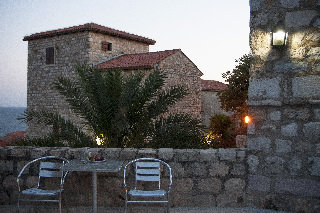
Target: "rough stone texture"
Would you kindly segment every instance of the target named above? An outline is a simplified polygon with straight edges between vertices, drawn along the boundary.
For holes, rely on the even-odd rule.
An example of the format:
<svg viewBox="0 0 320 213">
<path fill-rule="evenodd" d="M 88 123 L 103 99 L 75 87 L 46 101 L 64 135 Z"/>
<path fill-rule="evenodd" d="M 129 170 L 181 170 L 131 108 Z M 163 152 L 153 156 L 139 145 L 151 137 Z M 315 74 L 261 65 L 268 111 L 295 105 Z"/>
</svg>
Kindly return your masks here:
<svg viewBox="0 0 320 213">
<path fill-rule="evenodd" d="M 274 66 L 274 71 L 277 72 L 281 73 L 281 72 L 285 73 L 290 72 L 306 72 L 308 68 L 308 64 L 305 62 L 286 62 L 278 61 L 280 62 L 276 62 Z"/>
<path fill-rule="evenodd" d="M 221 106 L 220 101 L 217 95 L 217 91 L 201 91 L 201 114 L 202 124 L 209 128 L 210 124 L 210 117 L 216 114 L 220 114 L 231 115 L 231 113 L 225 112 L 225 111 L 221 109 Z"/>
<path fill-rule="evenodd" d="M 222 160 L 235 161 L 236 159 L 236 150 L 232 149 L 219 149 L 219 154 L 220 160 L 221 160 L 224 161 Z"/>
<path fill-rule="evenodd" d="M 180 150 L 163 148 L 159 149 L 102 149 L 74 148 L 70 149 L 51 147 L 36 148 L 28 147 L 21 149 L 21 147 L 1 147 L 0 164 L 6 165 L 0 173 L 0 195 L 3 195 L 0 201 L 1 205 L 16 205 L 17 193 L 16 177 L 18 173 L 16 166 L 22 167 L 26 163 L 33 159 L 29 156 L 36 156 L 40 153 L 54 153 L 58 156 L 65 157 L 69 159 L 82 159 L 85 152 L 90 151 L 95 153 L 99 153 L 105 156 L 119 159 L 123 159 L 127 162 L 138 157 L 145 157 L 151 154 L 156 158 L 164 160 L 171 166 L 173 174 L 173 185 L 171 193 L 172 202 L 171 206 L 180 207 L 186 206 L 193 207 L 215 206 L 240 207 L 245 206 L 245 196 L 247 175 L 246 156 L 247 149 L 211 150 L 213 149 L 203 150 Z M 92 177 L 91 173 L 81 172 L 73 172 L 68 174 L 64 185 L 63 200 L 64 206 L 91 206 L 92 192 Z M 123 207 L 123 202 L 124 192 L 122 183 L 123 181 L 123 167 L 120 172 L 114 174 L 106 173 L 98 173 L 98 200 L 99 206 L 118 207 Z M 32 167 L 25 172 L 21 177 L 21 187 L 27 187 L 34 186 L 37 182 L 37 167 Z M 163 187 L 168 183 L 168 171 L 163 170 Z M 8 154 L 12 153 L 19 153 L 22 149 L 29 155 L 19 156 L 14 156 Z M 132 176 L 133 168 L 129 168 L 127 174 Z"/>
<path fill-rule="evenodd" d="M 265 176 L 253 175 L 249 175 L 248 180 L 248 186 L 249 190 L 253 190 L 263 192 L 268 192 L 270 189 L 271 179 Z"/>
<path fill-rule="evenodd" d="M 318 157 L 313 157 L 309 158 L 309 164 L 311 164 L 311 168 L 309 170 L 311 174 L 312 175 L 316 176 L 320 176 L 320 158 Z"/>
<path fill-rule="evenodd" d="M 275 186 L 276 192 L 281 193 L 287 193 L 287 192 L 291 193 L 295 195 L 308 196 L 314 196 L 319 197 L 320 195 L 320 182 L 318 181 L 313 180 L 309 179 L 278 179 Z"/>
<path fill-rule="evenodd" d="M 274 121 L 278 121 L 281 120 L 281 112 L 279 111 L 274 111 L 270 113 L 269 116 L 270 120 Z"/>
<path fill-rule="evenodd" d="M 293 97 L 304 98 L 320 98 L 320 83 L 319 85 L 320 80 L 320 76 L 318 76 L 314 75 L 316 76 L 311 76 L 297 77 L 293 79 L 292 84 Z"/>
<path fill-rule="evenodd" d="M 311 23 L 312 19 L 318 15 L 318 12 L 314 10 L 306 10 L 302 11 L 299 11 L 289 12 L 286 14 L 285 21 L 285 26 L 291 28 L 295 28 L 307 26 Z"/>
<path fill-rule="evenodd" d="M 284 164 L 285 162 L 283 158 L 276 156 L 269 156 L 271 157 L 266 157 L 265 162 L 264 168 L 265 170 L 264 174 L 279 174 L 283 172 L 284 168 Z"/>
<path fill-rule="evenodd" d="M 259 164 L 259 158 L 257 156 L 253 155 L 249 155 L 248 158 L 247 162 L 249 169 L 249 170 L 251 173 L 255 173 L 257 170 L 257 168 Z"/>
<path fill-rule="evenodd" d="M 295 175 L 297 175 L 302 167 L 302 163 L 301 159 L 297 158 L 299 157 L 294 156 L 289 162 L 289 165 L 288 165 L 290 172 L 290 174 Z"/>
<path fill-rule="evenodd" d="M 280 94 L 280 79 L 278 78 L 274 78 L 270 79 L 254 79 L 250 80 L 248 92 L 248 97 L 249 95 L 250 99 L 275 99 L 279 98 Z"/>
<path fill-rule="evenodd" d="M 288 140 L 276 139 L 275 144 L 276 142 L 276 152 L 281 153 L 287 153 L 291 151 L 291 148 L 292 142 Z"/>
<path fill-rule="evenodd" d="M 320 109 L 314 109 L 314 115 L 315 119 L 320 120 Z"/>
<path fill-rule="evenodd" d="M 319 32 L 319 0 L 263 0 L 250 2 L 251 9 L 250 28 L 250 46 L 253 58 L 250 70 L 249 95 L 247 103 L 249 104 L 249 113 L 254 118 L 252 124 L 255 128 L 248 128 L 248 153 L 247 161 L 249 174 L 248 179 L 248 202 L 255 206 L 293 212 L 318 212 L 320 204 L 319 197 L 319 188 L 320 162 L 319 158 L 320 148 L 319 142 L 320 136 L 320 82 L 319 61 L 320 57 L 319 42 L 320 37 Z M 271 46 L 271 33 L 279 24 L 283 24 L 285 30 L 288 34 L 288 41 L 286 46 L 282 48 L 275 48 Z"/>
<path fill-rule="evenodd" d="M 212 176 L 224 177 L 225 176 L 228 174 L 230 167 L 226 164 L 222 162 L 221 163 L 217 162 L 215 163 L 213 163 L 211 167 L 209 169 L 209 174 Z"/>
<path fill-rule="evenodd" d="M 293 8 L 299 6 L 299 4 L 300 0 L 280 0 L 281 5 L 286 8 Z"/>
<path fill-rule="evenodd" d="M 261 8 L 262 2 L 265 0 L 252 0 L 248 1 L 250 2 L 250 7 L 251 11 L 257 11 Z"/>
<path fill-rule="evenodd" d="M 298 127 L 296 123 L 290 123 L 292 124 L 283 125 L 281 128 L 281 133 L 283 136 L 294 137 L 292 136 L 297 136 L 298 132 L 297 134 Z"/>
<path fill-rule="evenodd" d="M 271 146 L 271 140 L 269 138 L 263 137 L 259 137 L 257 138 L 249 138 L 248 141 L 248 149 L 251 150 L 256 150 L 268 152 Z"/>
<path fill-rule="evenodd" d="M 306 123 L 303 128 L 303 132 L 305 137 L 309 139 L 309 140 L 316 141 L 320 138 L 320 122 L 309 122 L 311 123 Z"/>
<path fill-rule="evenodd" d="M 320 55 L 320 47 L 314 47 L 310 49 L 307 54 L 307 57 L 312 60 L 316 60 L 319 59 Z"/>
</svg>

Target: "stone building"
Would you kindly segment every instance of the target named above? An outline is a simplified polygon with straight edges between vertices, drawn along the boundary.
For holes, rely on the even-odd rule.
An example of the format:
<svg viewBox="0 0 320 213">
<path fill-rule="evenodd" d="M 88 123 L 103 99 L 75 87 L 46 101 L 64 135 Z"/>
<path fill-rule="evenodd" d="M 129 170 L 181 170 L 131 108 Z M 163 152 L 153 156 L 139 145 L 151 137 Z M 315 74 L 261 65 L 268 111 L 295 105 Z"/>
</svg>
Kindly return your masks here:
<svg viewBox="0 0 320 213">
<path fill-rule="evenodd" d="M 189 95 L 187 96 L 170 109 L 173 112 L 185 112 L 190 113 L 196 118 L 201 119 L 201 79 L 202 73 L 192 61 L 179 49 L 154 52 L 149 52 L 149 45 L 155 44 L 154 40 L 92 23 L 44 32 L 37 33 L 24 37 L 23 41 L 28 41 L 28 76 L 27 105 L 28 109 L 35 110 L 45 109 L 56 112 L 72 120 L 78 122 L 78 118 L 73 115 L 68 105 L 53 87 L 53 82 L 60 76 L 71 78 L 76 77 L 73 69 L 76 64 L 81 63 L 91 64 L 100 69 L 107 69 L 120 68 L 126 72 L 136 72 L 138 71 L 147 73 L 151 72 L 156 68 L 167 74 L 166 86 L 181 84 L 187 88 Z M 40 127 L 35 124 L 29 123 L 27 130 L 28 136 L 40 136 L 48 131 L 45 127 Z"/>
<path fill-rule="evenodd" d="M 221 106 L 220 101 L 218 97 L 218 92 L 227 88 L 227 85 L 221 82 L 213 80 L 205 80 L 201 79 L 201 116 L 202 124 L 206 126 L 207 127 L 209 127 L 210 123 L 210 117 L 216 114 L 221 114 L 230 115 L 232 114 L 221 109 Z"/>
</svg>

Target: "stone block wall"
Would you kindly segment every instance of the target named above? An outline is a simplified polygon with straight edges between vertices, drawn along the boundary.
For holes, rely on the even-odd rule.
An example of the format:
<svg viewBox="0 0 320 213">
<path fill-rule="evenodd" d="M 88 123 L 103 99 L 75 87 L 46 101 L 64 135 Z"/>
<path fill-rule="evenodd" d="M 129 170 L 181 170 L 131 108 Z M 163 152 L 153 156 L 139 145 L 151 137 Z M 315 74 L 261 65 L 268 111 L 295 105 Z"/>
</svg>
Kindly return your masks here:
<svg viewBox="0 0 320 213">
<path fill-rule="evenodd" d="M 89 63 L 89 57 L 88 51 L 89 46 L 88 33 L 86 32 L 64 35 L 42 39 L 28 41 L 28 72 L 27 76 L 28 80 L 27 95 L 27 108 L 31 110 L 40 110 L 44 109 L 57 112 L 64 116 L 70 116 L 72 119 L 71 111 L 61 95 L 55 90 L 53 84 L 60 75 L 71 79 L 75 77 L 74 66 L 78 63 Z M 39 136 L 47 132 L 47 127 L 41 126 L 34 124 L 28 123 L 27 133 L 29 137 Z M 46 47 L 54 47 L 55 54 L 54 52 L 55 63 L 53 64 L 46 65 Z"/>
<path fill-rule="evenodd" d="M 31 110 L 41 110 L 43 109 L 55 112 L 59 112 L 60 115 L 67 117 L 77 123 L 81 120 L 72 113 L 69 106 L 64 99 L 54 88 L 53 83 L 61 76 L 66 77 L 71 79 L 75 78 L 74 66 L 78 64 L 94 64 L 106 58 L 121 54 L 140 53 L 148 52 L 150 45 L 140 42 L 132 41 L 116 37 L 93 32 L 80 32 L 44 38 L 32 40 L 28 41 L 28 69 L 27 108 Z M 27 132 L 28 137 L 37 137 L 45 135 L 48 131 L 47 127 L 29 122 Z M 54 64 L 46 65 L 46 48 L 54 47 Z M 103 42 L 112 43 L 112 51 L 103 51 L 100 44 Z"/>
<path fill-rule="evenodd" d="M 89 36 L 90 48 L 88 49 L 90 61 L 90 63 L 94 64 L 111 57 L 114 56 L 121 54 L 125 54 L 144 53 L 149 52 L 149 45 L 140 42 L 128 40 L 113 36 L 106 35 L 98 33 L 93 32 L 89 32 Z M 101 42 L 103 42 L 104 41 L 108 43 L 112 43 L 112 51 L 103 51 L 101 47 Z"/>
<path fill-rule="evenodd" d="M 224 111 L 225 110 L 221 109 L 221 104 L 219 98 L 217 94 L 217 91 L 209 90 L 202 90 L 201 93 L 201 116 L 202 124 L 207 128 L 209 128 L 210 124 L 210 119 L 213 115 L 218 114 L 220 114 L 231 115 L 232 113 Z"/>
<path fill-rule="evenodd" d="M 297 212 L 320 212 L 320 206 L 320 160 L 319 146 L 320 142 L 320 121 L 319 117 L 320 101 L 320 71 L 319 67 L 320 59 L 320 9 L 320 2 L 315 0 L 308 1 L 304 0 L 251 0 L 250 39 L 251 51 L 253 56 L 253 60 L 250 70 L 249 99 L 248 98 L 249 112 L 253 119 L 253 123 L 248 127 L 248 167 L 249 171 L 248 180 L 248 204 L 260 207 Z M 281 49 L 271 47 L 271 31 L 275 29 L 279 22 L 282 22 L 288 34 L 288 42 L 286 47 Z"/>
<path fill-rule="evenodd" d="M 171 106 L 170 112 L 175 113 L 190 113 L 194 118 L 201 119 L 201 81 L 200 77 L 203 76 L 201 72 L 192 61 L 189 60 L 182 51 L 178 51 L 178 52 L 168 57 L 156 65 L 156 69 L 159 69 L 166 74 L 167 78 L 166 80 L 165 87 L 180 85 L 184 86 L 189 94 L 180 101 L 176 103 L 172 108 Z"/>
<path fill-rule="evenodd" d="M 245 149 L 223 149 L 215 150 L 211 149 L 205 150 L 177 150 L 164 148 L 155 150 L 153 149 L 89 149 L 89 151 L 98 153 L 109 158 L 122 159 L 126 162 L 139 157 L 152 157 L 161 159 L 169 163 L 173 171 L 173 184 L 171 193 L 171 207 L 197 207 L 206 206 L 239 207 L 246 206 L 247 165 L 246 167 L 247 155 Z M 73 148 L 56 148 L 14 147 L 0 147 L 0 205 L 15 205 L 17 201 L 17 189 L 16 178 L 19 172 L 25 164 L 31 160 L 42 156 L 51 155 L 63 157 L 70 159 L 82 159 L 87 148 L 71 149 Z M 91 173 L 73 172 L 68 174 L 65 184 L 65 190 L 63 194 L 63 198 L 64 206 L 88 206 L 92 205 L 92 190 Z M 120 207 L 124 206 L 123 169 L 120 172 L 113 174 L 98 173 L 98 206 Z M 22 186 L 30 186 L 37 182 L 37 174 L 35 168 L 29 168 L 22 178 Z M 163 181 L 168 182 L 166 173 Z"/>
</svg>

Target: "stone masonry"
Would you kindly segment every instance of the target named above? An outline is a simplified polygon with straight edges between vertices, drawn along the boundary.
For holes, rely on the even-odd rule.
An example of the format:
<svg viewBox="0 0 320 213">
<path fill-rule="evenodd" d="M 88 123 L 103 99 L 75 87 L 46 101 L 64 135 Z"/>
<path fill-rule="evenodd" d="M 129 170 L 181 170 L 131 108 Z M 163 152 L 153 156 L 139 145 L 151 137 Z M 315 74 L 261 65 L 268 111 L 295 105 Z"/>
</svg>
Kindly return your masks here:
<svg viewBox="0 0 320 213">
<path fill-rule="evenodd" d="M 203 207 L 208 206 L 231 207 L 246 207 L 245 198 L 247 168 L 246 163 L 246 153 L 245 149 L 232 149 L 184 150 L 164 148 L 160 149 L 122 149 L 118 148 L 108 149 L 96 149 L 80 148 L 76 149 L 68 148 L 51 148 L 45 147 L 41 148 L 29 147 L 0 147 L 0 205 L 15 205 L 17 201 L 17 187 L 16 178 L 19 172 L 25 164 L 33 159 L 43 156 L 50 155 L 62 157 L 69 159 L 83 159 L 86 151 L 97 153 L 107 158 L 122 159 L 126 162 L 141 157 L 152 157 L 161 159 L 167 162 L 172 167 L 173 175 L 173 184 L 171 194 L 171 207 Z M 91 173 L 73 172 L 68 174 L 65 184 L 63 195 L 63 208 L 82 206 L 92 206 L 92 200 Z M 120 172 L 113 174 L 98 173 L 98 202 L 99 206 L 117 207 L 124 207 L 123 167 Z M 36 168 L 32 167 L 22 176 L 22 187 L 33 186 L 37 180 L 37 172 Z M 164 173 L 163 181 L 168 182 L 168 176 Z"/>
<path fill-rule="evenodd" d="M 253 122 L 248 129 L 248 157 L 247 161 L 249 170 L 248 181 L 248 204 L 261 207 L 296 212 L 320 212 L 320 154 L 319 150 L 320 144 L 320 121 L 319 117 L 320 101 L 320 24 L 320 1 L 314 0 L 250 0 L 251 14 L 250 24 L 251 28 L 250 35 L 250 41 L 253 60 L 250 71 L 249 100 L 249 114 L 253 117 Z M 282 49 L 272 48 L 271 43 L 271 32 L 279 22 L 283 23 L 288 35 L 288 42 L 286 47 Z"/>
<path fill-rule="evenodd" d="M 70 108 L 61 95 L 54 89 L 53 84 L 59 76 L 63 76 L 72 79 L 76 77 L 74 71 L 75 65 L 84 63 L 96 65 L 120 56 L 124 55 L 149 53 L 149 45 L 156 43 L 150 39 L 90 23 L 83 25 L 51 31 L 33 34 L 24 38 L 28 43 L 28 77 L 27 108 L 30 110 L 47 110 L 57 112 L 61 115 L 77 123 L 82 122 L 72 112 Z M 170 109 L 171 112 L 190 113 L 194 117 L 200 119 L 201 107 L 201 85 L 200 78 L 203 74 L 189 58 L 180 50 L 172 50 L 179 52 L 160 61 L 152 67 L 136 67 L 132 69 L 125 69 L 127 73 L 141 71 L 145 73 L 151 73 L 154 69 L 158 69 L 167 74 L 167 78 L 165 87 L 181 84 L 188 90 L 189 95 Z M 27 131 L 28 137 L 44 136 L 49 130 L 49 128 L 29 121 Z M 46 48 L 54 47 L 54 64 L 46 64 Z M 110 50 L 105 48 L 109 48 L 108 44 L 112 45 Z"/>
</svg>

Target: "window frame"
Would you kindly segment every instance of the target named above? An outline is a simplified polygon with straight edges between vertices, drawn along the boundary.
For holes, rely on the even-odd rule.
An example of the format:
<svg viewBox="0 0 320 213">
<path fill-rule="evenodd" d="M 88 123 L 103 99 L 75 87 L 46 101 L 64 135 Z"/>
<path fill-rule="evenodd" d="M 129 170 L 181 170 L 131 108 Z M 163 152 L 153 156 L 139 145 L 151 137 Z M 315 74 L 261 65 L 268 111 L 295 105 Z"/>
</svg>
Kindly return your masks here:
<svg viewBox="0 0 320 213">
<path fill-rule="evenodd" d="M 48 47 L 46 48 L 45 57 L 45 64 L 48 65 L 54 65 L 55 63 L 55 48 L 53 47 Z"/>
</svg>

